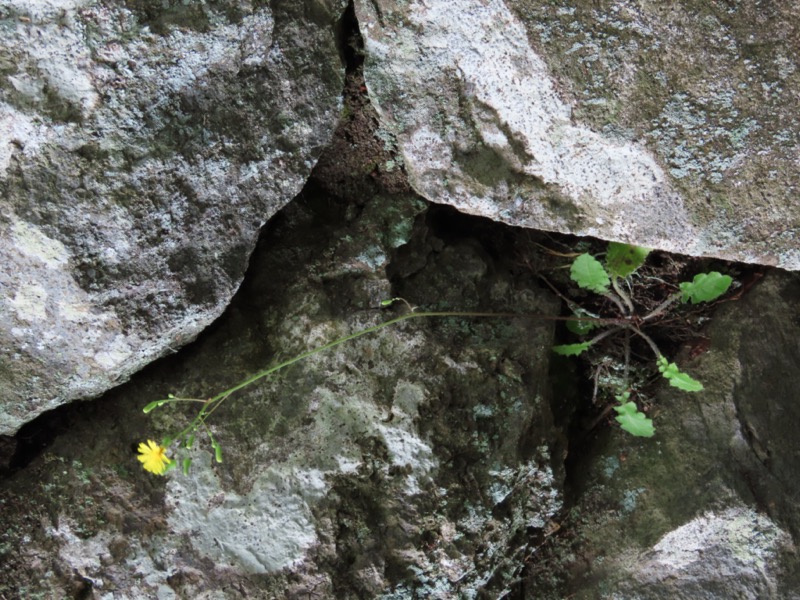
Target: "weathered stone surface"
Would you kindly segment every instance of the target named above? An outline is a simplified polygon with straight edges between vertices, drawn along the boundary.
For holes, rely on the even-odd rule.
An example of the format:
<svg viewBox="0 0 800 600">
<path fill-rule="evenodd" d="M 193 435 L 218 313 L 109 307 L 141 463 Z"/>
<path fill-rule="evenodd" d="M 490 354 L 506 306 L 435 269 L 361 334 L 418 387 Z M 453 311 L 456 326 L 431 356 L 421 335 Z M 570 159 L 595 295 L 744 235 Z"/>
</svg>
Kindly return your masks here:
<svg viewBox="0 0 800 600">
<path fill-rule="evenodd" d="M 69 427 L 44 454 L 0 487 L 0 501 L 6 512 L 0 532 L 1 594 L 16 588 L 47 597 L 93 593 L 134 598 L 327 598 L 499 597 L 518 583 L 530 536 L 541 535 L 561 506 L 562 445 L 551 415 L 548 378 L 552 321 L 458 318 L 411 321 L 331 349 L 231 397 L 208 422 L 223 448 L 223 464 L 213 463 L 206 439 L 200 439 L 189 476 L 173 470 L 164 480 L 141 471 L 132 450 L 139 441 L 178 431 L 192 415 L 192 407 L 162 407 L 145 417 L 140 407 L 167 392 L 205 397 L 269 364 L 388 318 L 378 301 L 398 293 L 413 303 L 436 308 L 491 308 L 553 314 L 559 301 L 529 274 L 513 276 L 497 223 L 481 234 L 424 218 L 425 204 L 414 196 L 381 196 L 361 206 L 337 204 L 335 198 L 307 193 L 276 216 L 254 257 L 250 275 L 229 309 L 198 341 L 107 395 L 84 417 L 80 405 L 67 406 L 57 420 Z M 23 509 L 26 499 L 35 499 L 36 510 Z"/>
<path fill-rule="evenodd" d="M 555 308 L 524 269 L 511 269 L 513 238 L 526 232 L 469 230 L 469 218 L 413 219 L 422 208 L 416 198 L 379 196 L 367 205 L 340 207 L 332 197 L 308 195 L 279 215 L 253 262 L 253 275 L 228 313 L 195 343 L 85 410 L 80 404 L 51 417 L 62 433 L 31 465 L 0 484 L 4 520 L 0 535 L 0 592 L 22 589 L 29 597 L 116 593 L 127 597 L 324 598 L 504 597 L 537 599 L 800 598 L 797 540 L 800 509 L 796 470 L 798 405 L 792 381 L 800 353 L 796 308 L 800 295 L 798 276 L 774 271 L 737 300 L 721 304 L 709 331 L 710 349 L 694 358 L 675 356 L 680 365 L 707 386 L 704 392 L 690 395 L 666 388 L 652 405 L 657 437 L 637 441 L 616 428 L 603 428 L 594 443 L 569 448 L 581 458 L 562 487 L 562 447 L 550 407 L 588 399 L 552 398 L 547 368 L 550 327 L 519 321 L 415 321 L 317 356 L 230 399 L 211 421 L 213 435 L 224 445 L 224 463 L 215 465 L 206 451 L 197 453 L 188 478 L 173 471 L 165 483 L 140 471 L 132 453 L 138 441 L 176 431 L 193 413 L 161 408 L 146 418 L 139 407 L 167 391 L 204 397 L 270 363 L 379 320 L 378 300 L 395 293 L 423 306 L 492 308 L 542 312 Z"/>
<path fill-rule="evenodd" d="M 0 3 L 0 281 L 0 433 L 12 433 L 24 421 L 65 401 L 96 395 L 124 379 L 150 361 L 191 339 L 222 312 L 238 285 L 261 224 L 299 191 L 338 120 L 344 71 L 335 36 L 344 0 L 196 3 L 62 1 L 34 3 L 8 0 Z"/>
<path fill-rule="evenodd" d="M 63 407 L 28 427 L 13 443 L 2 443 L 0 471 L 14 471 L 0 482 L 0 595 L 8 597 L 310 598 L 597 598 L 798 597 L 798 482 L 794 372 L 800 359 L 795 311 L 800 295 L 797 277 L 776 271 L 738 300 L 725 303 L 711 331 L 711 351 L 678 363 L 706 383 L 704 394 L 688 396 L 667 389 L 647 411 L 656 419 L 657 438 L 637 442 L 614 428 L 603 428 L 598 443 L 570 446 L 571 472 L 563 485 L 565 448 L 555 418 L 586 399 L 553 393 L 551 386 L 563 373 L 548 373 L 552 330 L 546 321 L 460 319 L 410 322 L 321 354 L 232 397 L 210 420 L 213 435 L 222 443 L 224 463 L 214 463 L 203 445 L 187 478 L 174 471 L 164 480 L 143 473 L 134 455 L 138 442 L 175 432 L 193 416 L 192 405 L 142 415 L 142 405 L 169 392 L 205 397 L 275 361 L 386 318 L 378 302 L 393 294 L 425 307 L 555 312 L 558 305 L 536 276 L 547 261 L 529 249 L 558 244 L 553 237 L 476 221 L 445 209 L 429 210 L 413 194 L 385 194 L 379 186 L 404 189 L 387 129 L 370 136 L 371 115 L 351 118 L 358 128 L 338 136 L 334 153 L 363 152 L 322 161 L 326 181 L 312 181 L 298 201 L 276 216 L 252 262 L 252 274 L 227 313 L 192 344 L 97 401 Z M 35 246 L 42 261 L 51 260 L 58 247 L 40 239 Z M 362 94 L 354 80 L 347 93 Z"/>
<path fill-rule="evenodd" d="M 800 50 L 796 1 L 765 6 L 756 2 L 672 2 L 668 7 L 634 0 L 615 2 L 538 2 L 526 0 L 469 0 L 425 1 L 355 0 L 366 48 L 365 79 L 384 126 L 395 133 L 413 187 L 426 198 L 511 224 L 605 238 L 694 255 L 705 255 L 800 269 L 798 192 L 800 141 L 800 73 L 795 60 Z"/>
<path fill-rule="evenodd" d="M 740 506 L 710 512 L 699 516 L 665 535 L 626 573 L 632 581 L 620 585 L 623 591 L 616 593 L 615 597 L 620 599 L 653 598 L 742 598 L 753 599 L 797 597 L 793 590 L 782 590 L 781 579 L 784 574 L 779 566 L 781 555 L 795 551 L 791 536 L 766 516 L 753 509 Z"/>
<path fill-rule="evenodd" d="M 800 360 L 800 327 L 795 316 L 800 294 L 799 276 L 774 271 L 740 300 L 722 305 L 709 329 L 710 349 L 693 361 L 684 356 L 680 362 L 706 385 L 705 391 L 689 395 L 667 387 L 659 396 L 653 413 L 657 431 L 653 439 L 636 441 L 617 432 L 601 435 L 572 474 L 575 494 L 567 500 L 573 507 L 561 526 L 566 533 L 532 566 L 528 598 L 540 600 L 561 597 L 636 599 L 699 598 L 800 599 L 800 562 L 796 551 L 800 521 L 800 486 L 797 474 L 800 445 L 796 433 L 800 410 L 797 400 L 796 366 Z"/>
</svg>

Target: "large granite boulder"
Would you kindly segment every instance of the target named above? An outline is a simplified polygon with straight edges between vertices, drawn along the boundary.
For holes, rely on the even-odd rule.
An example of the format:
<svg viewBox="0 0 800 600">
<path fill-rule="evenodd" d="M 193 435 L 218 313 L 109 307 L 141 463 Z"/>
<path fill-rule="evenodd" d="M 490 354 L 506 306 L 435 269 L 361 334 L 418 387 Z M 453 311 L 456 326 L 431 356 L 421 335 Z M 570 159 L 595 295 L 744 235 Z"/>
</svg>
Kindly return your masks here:
<svg viewBox="0 0 800 600">
<path fill-rule="evenodd" d="M 800 77 L 796 62 L 800 44 L 795 16 L 800 7 L 797 1 L 767 5 L 756 2 L 676 2 L 672 3 L 502 0 L 356 0 L 355 4 L 366 46 L 365 78 L 384 127 L 396 137 L 412 186 L 427 199 L 515 225 L 593 236 L 689 254 L 800 268 L 797 211 Z"/>
<path fill-rule="evenodd" d="M 95 395 L 124 380 L 153 359 L 186 343 L 220 314 L 239 285 L 261 225 L 300 190 L 339 118 L 344 70 L 336 35 L 345 0 L 195 3 L 136 0 L 128 3 L 81 0 L 48 3 L 7 0 L 0 3 L 0 278 L 0 433 L 10 433 L 35 415 L 66 401 Z"/>
</svg>

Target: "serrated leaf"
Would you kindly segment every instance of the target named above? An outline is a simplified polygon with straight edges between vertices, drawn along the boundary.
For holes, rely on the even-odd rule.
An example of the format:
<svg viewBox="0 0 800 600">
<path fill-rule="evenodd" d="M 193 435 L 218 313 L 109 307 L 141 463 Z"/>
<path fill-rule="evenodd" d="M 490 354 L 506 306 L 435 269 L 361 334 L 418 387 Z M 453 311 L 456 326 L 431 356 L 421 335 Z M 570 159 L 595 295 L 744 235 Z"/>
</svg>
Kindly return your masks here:
<svg viewBox="0 0 800 600">
<path fill-rule="evenodd" d="M 679 371 L 668 378 L 670 385 L 679 389 L 690 392 L 701 391 L 705 388 L 702 386 L 704 385 L 687 374 Z"/>
<path fill-rule="evenodd" d="M 581 354 L 591 346 L 591 342 L 585 342 L 581 343 L 554 346 L 553 351 L 557 354 L 564 356 L 576 356 Z"/>
<path fill-rule="evenodd" d="M 677 366 L 673 362 L 671 366 L 669 362 L 663 355 L 659 355 L 656 360 L 658 368 L 660 373 L 666 377 L 670 377 L 667 373 L 671 368 L 677 371 Z"/>
<path fill-rule="evenodd" d="M 621 278 L 626 278 L 638 269 L 645 261 L 650 249 L 622 243 L 610 242 L 608 248 L 606 256 L 606 266 L 611 274 Z"/>
<path fill-rule="evenodd" d="M 701 302 L 708 302 L 716 299 L 726 292 L 729 288 L 732 282 L 732 278 L 727 275 L 723 275 L 718 272 L 711 272 L 709 273 L 702 273 L 695 275 L 692 282 L 682 282 L 679 287 L 682 293 L 682 301 L 695 304 Z"/>
<path fill-rule="evenodd" d="M 670 385 L 679 389 L 690 392 L 702 391 L 704 388 L 702 384 L 687 374 L 680 371 L 678 367 L 675 363 L 670 363 L 664 356 L 659 356 L 657 360 L 658 368 L 661 373 L 668 381 Z"/>
<path fill-rule="evenodd" d="M 652 437 L 655 432 L 651 419 L 648 419 L 645 414 L 640 412 L 634 402 L 628 402 L 619 406 L 615 406 L 614 409 L 618 414 L 616 420 L 624 430 L 633 435 L 639 437 Z"/>
<path fill-rule="evenodd" d="M 586 253 L 577 257 L 571 266 L 570 273 L 571 279 L 581 287 L 600 294 L 606 293 L 610 285 L 610 279 L 602 264 L 590 254 Z"/>
</svg>

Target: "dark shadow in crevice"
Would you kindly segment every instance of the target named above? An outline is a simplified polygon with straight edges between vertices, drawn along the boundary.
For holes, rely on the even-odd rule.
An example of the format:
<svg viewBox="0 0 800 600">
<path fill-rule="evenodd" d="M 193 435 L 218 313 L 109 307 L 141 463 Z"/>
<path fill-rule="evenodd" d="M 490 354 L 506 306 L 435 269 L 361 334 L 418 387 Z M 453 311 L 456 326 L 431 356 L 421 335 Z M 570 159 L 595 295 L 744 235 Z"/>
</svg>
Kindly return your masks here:
<svg viewBox="0 0 800 600">
<path fill-rule="evenodd" d="M 355 13 L 354 2 L 351 0 L 336 25 L 336 35 L 337 45 L 345 67 L 346 73 L 351 74 L 355 72 L 363 66 L 364 60 L 364 43 L 361 35 L 359 25 Z"/>
</svg>

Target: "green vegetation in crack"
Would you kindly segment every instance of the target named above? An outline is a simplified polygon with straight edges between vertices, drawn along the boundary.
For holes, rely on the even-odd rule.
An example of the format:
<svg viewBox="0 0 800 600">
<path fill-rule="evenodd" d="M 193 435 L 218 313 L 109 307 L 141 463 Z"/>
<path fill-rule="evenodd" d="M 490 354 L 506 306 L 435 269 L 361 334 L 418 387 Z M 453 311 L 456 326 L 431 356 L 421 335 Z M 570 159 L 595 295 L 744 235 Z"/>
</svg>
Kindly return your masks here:
<svg viewBox="0 0 800 600">
<path fill-rule="evenodd" d="M 715 272 L 697 274 L 691 282 L 682 282 L 675 291 L 654 308 L 641 314 L 636 303 L 637 280 L 633 276 L 644 263 L 649 253 L 649 249 L 613 242 L 608 245 L 604 265 L 591 254 L 583 253 L 576 257 L 570 268 L 570 277 L 579 287 L 605 297 L 615 309 L 616 315 L 600 315 L 594 314 L 570 302 L 575 318 L 567 323 L 567 328 L 576 335 L 585 336 L 595 331 L 594 336 L 585 341 L 555 346 L 553 351 L 564 356 L 579 356 L 602 341 L 618 336 L 622 338 L 624 361 L 622 378 L 612 382 L 610 386 L 617 405 L 613 407 L 617 414 L 616 420 L 625 431 L 637 437 L 653 437 L 655 430 L 652 423 L 631 399 L 630 368 L 631 340 L 634 336 L 644 340 L 655 356 L 658 372 L 674 387 L 683 391 L 694 392 L 703 390 L 702 384 L 665 358 L 652 337 L 642 330 L 649 325 L 665 318 L 679 302 L 694 304 L 715 301 L 728 290 L 732 282 L 732 277 Z M 596 396 L 599 376 L 595 381 Z"/>
<path fill-rule="evenodd" d="M 189 456 L 174 459 L 169 457 L 168 451 L 174 445 L 179 453 L 192 450 L 198 435 L 207 437 L 217 463 L 223 463 L 223 454 L 221 445 L 213 436 L 207 424 L 208 418 L 234 393 L 264 378 L 276 375 L 281 370 L 307 358 L 366 335 L 375 333 L 393 325 L 412 319 L 427 318 L 516 318 L 521 317 L 547 319 L 556 318 L 543 315 L 529 315 L 506 312 L 455 311 L 418 311 L 401 297 L 382 301 L 381 308 L 386 308 L 396 304 L 404 304 L 407 312 L 378 324 L 365 328 L 312 349 L 260 371 L 231 387 L 208 399 L 175 397 L 172 393 L 165 398 L 153 401 L 146 405 L 143 410 L 146 414 L 165 405 L 180 403 L 195 403 L 199 405 L 199 411 L 186 427 L 173 436 L 164 438 L 160 443 L 150 440 L 140 443 L 138 449 L 139 454 L 138 458 L 145 470 L 157 475 L 162 475 L 180 465 L 184 474 L 188 474 L 192 461 Z"/>
<path fill-rule="evenodd" d="M 159 476 L 180 465 L 184 473 L 188 473 L 192 460 L 189 456 L 173 459 L 168 456 L 169 447 L 175 445 L 179 454 L 186 454 L 193 447 L 198 435 L 207 437 L 217 463 L 223 462 L 222 448 L 207 425 L 208 418 L 234 393 L 305 359 L 350 341 L 411 319 L 428 318 L 524 318 L 564 320 L 572 333 L 582 336 L 601 330 L 588 340 L 553 347 L 555 353 L 566 356 L 579 356 L 606 338 L 610 339 L 621 334 L 624 346 L 624 376 L 613 383 L 617 421 L 624 430 L 635 436 L 651 437 L 655 432 L 652 423 L 631 399 L 632 387 L 629 381 L 629 369 L 632 335 L 643 339 L 655 355 L 659 372 L 673 386 L 684 391 L 701 391 L 702 385 L 664 357 L 653 339 L 643 331 L 647 325 L 663 318 L 678 301 L 695 304 L 715 300 L 727 291 L 732 281 L 731 277 L 715 272 L 697 274 L 691 282 L 681 283 L 678 289 L 654 308 L 642 314 L 637 309 L 634 276 L 645 261 L 649 251 L 643 248 L 611 242 L 606 253 L 605 265 L 588 253 L 580 254 L 571 265 L 570 277 L 578 286 L 608 299 L 616 309 L 616 314 L 608 316 L 597 315 L 570 302 L 574 315 L 565 317 L 507 312 L 454 311 L 418 311 L 402 298 L 392 298 L 381 303 L 381 308 L 404 304 L 405 313 L 342 337 L 261 370 L 237 384 L 207 399 L 169 396 L 149 403 L 143 410 L 148 413 L 165 405 L 179 403 L 195 403 L 199 405 L 198 413 L 182 430 L 158 443 L 150 439 L 139 445 L 139 459 L 144 469 Z"/>
</svg>

